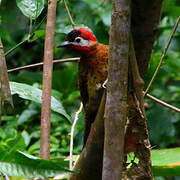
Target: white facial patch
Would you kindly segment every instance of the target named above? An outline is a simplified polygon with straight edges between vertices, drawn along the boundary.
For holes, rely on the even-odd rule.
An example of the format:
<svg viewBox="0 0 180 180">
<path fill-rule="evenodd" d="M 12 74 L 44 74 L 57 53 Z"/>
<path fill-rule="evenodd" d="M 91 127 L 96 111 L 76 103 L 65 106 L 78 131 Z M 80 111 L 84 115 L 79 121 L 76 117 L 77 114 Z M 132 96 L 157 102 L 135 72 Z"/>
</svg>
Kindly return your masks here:
<svg viewBox="0 0 180 180">
<path fill-rule="evenodd" d="M 81 37 L 76 37 L 74 41 L 75 42 L 72 42 L 73 45 L 82 46 L 90 46 L 90 41 L 88 40 L 86 40 Z"/>
</svg>

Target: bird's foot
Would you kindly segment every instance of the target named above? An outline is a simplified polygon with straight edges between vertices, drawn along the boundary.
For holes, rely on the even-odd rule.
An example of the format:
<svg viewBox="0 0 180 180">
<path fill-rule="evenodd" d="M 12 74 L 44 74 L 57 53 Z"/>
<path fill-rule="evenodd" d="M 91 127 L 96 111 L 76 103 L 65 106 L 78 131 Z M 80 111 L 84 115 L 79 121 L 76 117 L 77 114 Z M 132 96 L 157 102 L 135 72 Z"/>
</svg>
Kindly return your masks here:
<svg viewBox="0 0 180 180">
<path fill-rule="evenodd" d="M 106 85 L 108 81 L 108 79 L 106 79 L 102 85 L 103 88 L 106 89 Z"/>
</svg>

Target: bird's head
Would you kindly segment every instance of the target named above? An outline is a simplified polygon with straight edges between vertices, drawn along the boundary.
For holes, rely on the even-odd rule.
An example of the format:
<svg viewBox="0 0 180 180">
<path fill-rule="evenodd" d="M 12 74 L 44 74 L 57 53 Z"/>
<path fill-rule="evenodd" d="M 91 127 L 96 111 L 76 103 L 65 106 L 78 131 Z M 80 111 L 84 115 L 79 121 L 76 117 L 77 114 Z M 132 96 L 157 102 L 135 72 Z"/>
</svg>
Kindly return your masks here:
<svg viewBox="0 0 180 180">
<path fill-rule="evenodd" d="M 95 37 L 91 31 L 86 28 L 75 28 L 70 32 L 68 33 L 67 37 L 67 41 L 64 42 L 57 47 L 67 47 L 72 49 L 73 50 L 80 52 L 88 52 L 92 50 L 95 46 L 97 43 L 97 41 Z"/>
</svg>

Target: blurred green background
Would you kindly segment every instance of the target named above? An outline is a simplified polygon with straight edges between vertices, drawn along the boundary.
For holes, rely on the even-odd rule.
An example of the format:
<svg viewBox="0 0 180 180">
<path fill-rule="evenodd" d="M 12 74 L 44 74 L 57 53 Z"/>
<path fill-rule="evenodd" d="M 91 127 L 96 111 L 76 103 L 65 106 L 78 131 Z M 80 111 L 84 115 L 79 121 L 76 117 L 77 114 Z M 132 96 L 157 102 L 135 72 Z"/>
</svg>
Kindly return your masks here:
<svg viewBox="0 0 180 180">
<path fill-rule="evenodd" d="M 21 140 L 21 149 L 35 155 L 39 155 L 40 115 L 40 104 L 32 101 L 22 99 L 17 95 L 13 95 L 14 106 L 15 106 L 14 112 L 2 116 L 0 135 L 0 144 L 7 144 L 17 137 Z M 163 64 L 156 78 L 150 91 L 151 94 L 177 107 L 180 106 L 180 28 L 178 28 L 173 39 Z M 180 146 L 180 118 L 179 114 L 160 105 L 146 98 L 147 106 L 147 113 L 151 144 L 154 149 L 174 147 Z M 108 45 L 108 33 L 110 26 L 110 16 L 111 2 L 107 0 L 105 1 L 91 0 L 81 0 L 79 1 L 73 0 L 67 2 L 74 20 L 76 24 L 82 24 L 91 28 L 99 41 Z M 53 77 L 52 94 L 57 100 L 61 101 L 65 109 L 70 116 L 72 121 L 80 103 L 80 95 L 78 90 L 77 75 L 77 63 L 59 63 L 54 65 Z M 0 35 L 3 42 L 5 53 L 17 44 L 25 39 L 29 33 L 30 29 L 30 21 L 19 9 L 15 1 L 2 0 L 0 7 Z M 15 50 L 6 56 L 8 69 L 34 63 L 40 62 L 43 57 L 43 50 L 45 22 L 47 3 L 39 17 L 32 21 L 32 31 L 34 31 L 33 37 L 31 37 L 29 41 L 24 43 Z M 162 52 L 176 19 L 180 13 L 180 5 L 179 1 L 171 0 L 165 0 L 163 4 L 162 13 L 159 27 L 152 54 L 148 72 L 145 78 L 145 85 L 149 82 L 158 63 Z M 51 121 L 52 121 L 51 136 L 51 157 L 66 156 L 69 154 L 69 147 L 71 123 L 58 113 L 52 112 Z M 42 87 L 42 67 L 36 67 L 26 70 L 22 70 L 10 73 L 8 74 L 11 81 L 28 84 L 40 88 Z M 65 33 L 71 28 L 68 16 L 62 1 L 59 1 L 57 9 L 56 31 L 55 38 L 55 47 L 65 39 Z M 75 144 L 74 153 L 78 154 L 82 148 L 83 136 L 83 111 L 80 115 L 75 131 Z M 54 59 L 58 59 L 70 57 L 75 57 L 79 56 L 63 49 L 54 48 Z"/>
</svg>

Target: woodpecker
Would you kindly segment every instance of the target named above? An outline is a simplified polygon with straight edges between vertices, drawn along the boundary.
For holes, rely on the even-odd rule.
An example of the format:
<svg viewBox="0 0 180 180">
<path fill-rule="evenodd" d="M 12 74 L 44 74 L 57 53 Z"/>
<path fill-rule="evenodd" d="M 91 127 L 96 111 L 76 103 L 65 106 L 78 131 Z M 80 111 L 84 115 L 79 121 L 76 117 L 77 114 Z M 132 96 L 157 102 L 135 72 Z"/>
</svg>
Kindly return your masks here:
<svg viewBox="0 0 180 180">
<path fill-rule="evenodd" d="M 84 146 L 86 142 L 91 129 L 91 125 L 94 121 L 99 107 L 103 92 L 103 83 L 106 81 L 108 72 L 108 45 L 106 45 L 99 43 L 94 35 L 89 29 L 80 27 L 82 28 L 75 28 L 70 32 L 67 35 L 67 41 L 64 42 L 57 47 L 66 47 L 72 50 L 73 51 L 79 52 L 81 56 L 78 69 L 79 73 L 79 85 L 80 93 L 85 113 L 85 123 L 84 142 Z"/>
</svg>

